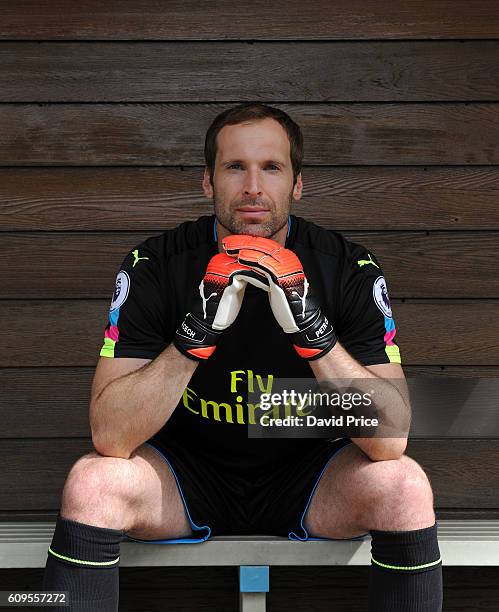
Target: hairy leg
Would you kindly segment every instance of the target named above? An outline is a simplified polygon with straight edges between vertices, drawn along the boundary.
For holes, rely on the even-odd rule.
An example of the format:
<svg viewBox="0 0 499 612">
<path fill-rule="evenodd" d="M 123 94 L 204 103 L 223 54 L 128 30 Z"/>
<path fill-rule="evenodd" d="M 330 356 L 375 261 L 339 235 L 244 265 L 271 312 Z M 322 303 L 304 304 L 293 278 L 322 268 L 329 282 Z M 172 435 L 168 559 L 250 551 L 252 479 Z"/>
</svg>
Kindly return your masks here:
<svg viewBox="0 0 499 612">
<path fill-rule="evenodd" d="M 153 539 L 183 537 L 191 534 L 191 528 L 173 475 L 167 463 L 150 447 L 144 444 L 137 448 L 129 459 L 106 457 L 94 452 L 81 457 L 74 465 L 69 474 L 63 491 L 61 513 L 63 517 L 86 524 L 125 531 L 128 535 L 141 539 Z"/>
<path fill-rule="evenodd" d="M 354 443 L 344 448 L 331 460 L 318 485 L 306 515 L 305 525 L 310 534 L 320 537 L 349 538 L 363 535 L 372 529 L 381 530 L 414 530 L 434 525 L 435 515 L 433 509 L 433 496 L 430 484 L 422 468 L 412 459 L 405 455 L 396 460 L 382 461 L 373 461 Z"/>
</svg>

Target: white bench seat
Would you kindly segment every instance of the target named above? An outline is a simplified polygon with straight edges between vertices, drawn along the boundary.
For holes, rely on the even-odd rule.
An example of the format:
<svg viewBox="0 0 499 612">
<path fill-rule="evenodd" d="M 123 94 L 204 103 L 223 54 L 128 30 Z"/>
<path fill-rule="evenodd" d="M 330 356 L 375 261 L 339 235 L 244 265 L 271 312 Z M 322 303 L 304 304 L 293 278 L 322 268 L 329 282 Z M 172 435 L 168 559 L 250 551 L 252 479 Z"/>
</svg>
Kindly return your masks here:
<svg viewBox="0 0 499 612">
<path fill-rule="evenodd" d="M 120 567 L 143 566 L 185 566 L 276 565 L 294 566 L 305 565 L 369 565 L 371 538 L 367 537 L 362 541 L 316 541 L 300 542 L 272 536 L 246 536 L 242 537 L 215 537 L 201 544 L 147 544 L 125 541 L 121 544 Z M 463 566 L 499 566 L 499 520 L 439 520 L 439 544 L 444 565 Z M 55 523 L 19 522 L 0 523 L 0 568 L 45 567 L 48 546 L 52 539 Z"/>
<path fill-rule="evenodd" d="M 121 544 L 120 567 L 157 566 L 258 566 L 268 572 L 268 566 L 370 565 L 371 537 L 356 541 L 291 541 L 286 538 L 267 536 L 246 536 L 242 537 L 216 537 L 199 544 L 148 544 L 126 541 Z M 443 566 L 499 566 L 499 520 L 439 520 L 438 536 Z M 48 547 L 52 539 L 55 523 L 19 522 L 0 523 L 0 568 L 33 568 L 45 566 Z M 263 612 L 265 608 L 265 588 L 260 592 L 245 592 L 241 578 L 240 612 Z"/>
</svg>

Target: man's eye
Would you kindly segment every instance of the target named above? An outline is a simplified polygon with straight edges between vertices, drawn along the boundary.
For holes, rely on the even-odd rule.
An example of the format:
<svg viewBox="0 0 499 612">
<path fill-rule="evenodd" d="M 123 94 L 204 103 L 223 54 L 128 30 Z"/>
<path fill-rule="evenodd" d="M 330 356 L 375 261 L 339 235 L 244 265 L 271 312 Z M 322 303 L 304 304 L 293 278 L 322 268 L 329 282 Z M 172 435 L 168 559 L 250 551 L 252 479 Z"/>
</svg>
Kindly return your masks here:
<svg viewBox="0 0 499 612">
<path fill-rule="evenodd" d="M 279 167 L 274 164 L 270 164 L 265 167 L 273 171 L 278 171 L 279 169 Z M 235 164 L 231 164 L 226 168 L 230 169 L 237 168 L 241 168 L 241 164 L 237 163 L 233 163 Z"/>
</svg>

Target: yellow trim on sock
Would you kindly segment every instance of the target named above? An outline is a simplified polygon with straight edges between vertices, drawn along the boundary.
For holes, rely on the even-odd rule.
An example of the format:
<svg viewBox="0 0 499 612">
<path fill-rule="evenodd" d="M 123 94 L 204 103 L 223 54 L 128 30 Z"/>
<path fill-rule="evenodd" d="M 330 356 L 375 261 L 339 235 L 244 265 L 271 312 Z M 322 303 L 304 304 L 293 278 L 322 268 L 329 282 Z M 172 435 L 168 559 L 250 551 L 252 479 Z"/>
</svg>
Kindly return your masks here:
<svg viewBox="0 0 499 612">
<path fill-rule="evenodd" d="M 409 567 L 397 566 L 388 565 L 377 561 L 373 558 L 371 558 L 372 562 L 382 567 L 390 569 L 401 570 L 414 570 L 429 567 L 436 565 L 441 562 L 441 557 L 436 561 L 421 565 Z"/>
<path fill-rule="evenodd" d="M 79 564 L 97 566 L 108 566 L 116 564 L 120 559 L 119 555 L 116 560 L 110 561 L 99 562 L 87 561 L 81 560 L 68 557 L 61 555 L 53 551 L 49 545 L 48 551 L 54 556 L 64 560 Z"/>
</svg>

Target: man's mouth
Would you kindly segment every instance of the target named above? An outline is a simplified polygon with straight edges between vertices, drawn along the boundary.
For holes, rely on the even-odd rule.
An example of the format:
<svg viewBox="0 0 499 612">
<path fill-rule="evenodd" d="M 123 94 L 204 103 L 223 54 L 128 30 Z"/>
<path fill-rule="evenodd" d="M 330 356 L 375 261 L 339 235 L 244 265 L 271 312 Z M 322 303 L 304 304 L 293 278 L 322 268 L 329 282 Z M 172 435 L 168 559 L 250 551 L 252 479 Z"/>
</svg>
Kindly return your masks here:
<svg viewBox="0 0 499 612">
<path fill-rule="evenodd" d="M 237 209 L 235 209 L 239 212 L 244 212 L 245 214 L 256 215 L 262 214 L 270 211 L 269 210 L 269 209 L 262 207 L 248 206 L 246 207 L 241 207 Z"/>
</svg>

